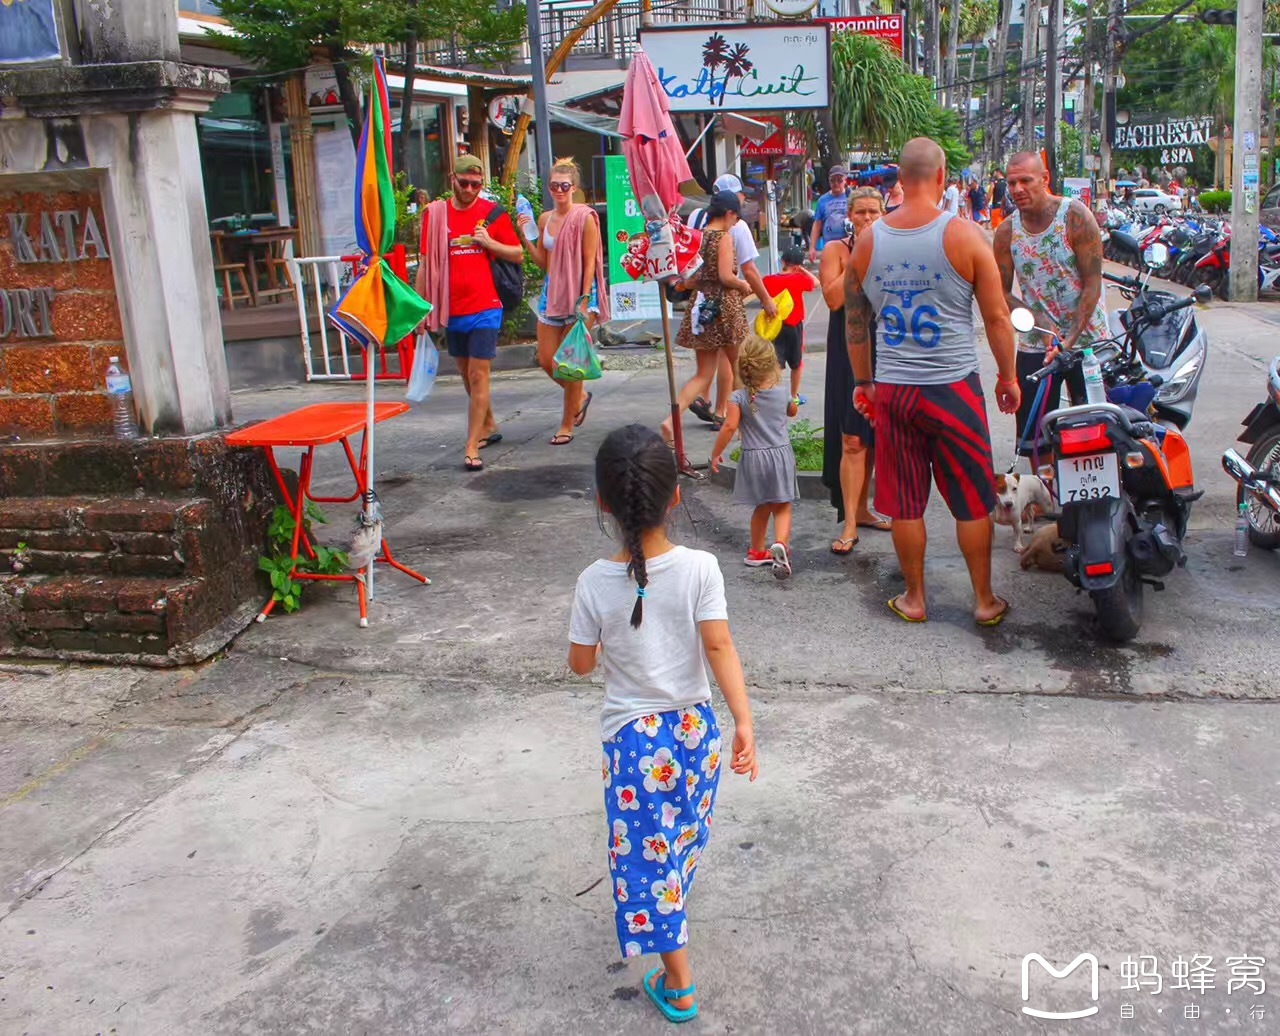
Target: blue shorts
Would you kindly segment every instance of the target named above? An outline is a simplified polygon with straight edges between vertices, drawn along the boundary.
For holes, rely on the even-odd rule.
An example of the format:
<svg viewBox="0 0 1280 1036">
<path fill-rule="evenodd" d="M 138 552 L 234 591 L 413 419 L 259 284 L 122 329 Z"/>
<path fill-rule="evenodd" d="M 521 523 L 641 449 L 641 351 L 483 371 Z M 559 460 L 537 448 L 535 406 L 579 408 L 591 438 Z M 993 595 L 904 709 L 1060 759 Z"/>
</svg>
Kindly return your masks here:
<svg viewBox="0 0 1280 1036">
<path fill-rule="evenodd" d="M 503 312 L 500 308 L 451 319 L 445 330 L 445 336 L 448 354 L 456 359 L 494 360 L 497 352 L 497 345 L 503 322 Z"/>
</svg>

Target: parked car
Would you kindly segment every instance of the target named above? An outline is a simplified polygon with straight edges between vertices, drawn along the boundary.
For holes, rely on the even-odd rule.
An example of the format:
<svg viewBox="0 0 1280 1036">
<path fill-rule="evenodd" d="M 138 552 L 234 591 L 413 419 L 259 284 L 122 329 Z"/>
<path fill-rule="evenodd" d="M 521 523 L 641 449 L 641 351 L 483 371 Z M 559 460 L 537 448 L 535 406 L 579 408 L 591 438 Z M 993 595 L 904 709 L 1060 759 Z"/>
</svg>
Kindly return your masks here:
<svg viewBox="0 0 1280 1036">
<path fill-rule="evenodd" d="M 1154 188 L 1141 188 L 1133 192 L 1132 207 L 1139 211 L 1153 212 L 1159 214 L 1181 210 L 1182 206 L 1181 198 Z"/>
<path fill-rule="evenodd" d="M 1267 193 L 1262 201 L 1259 215 L 1261 224 L 1275 231 L 1280 232 L 1280 184 L 1275 184 Z"/>
</svg>

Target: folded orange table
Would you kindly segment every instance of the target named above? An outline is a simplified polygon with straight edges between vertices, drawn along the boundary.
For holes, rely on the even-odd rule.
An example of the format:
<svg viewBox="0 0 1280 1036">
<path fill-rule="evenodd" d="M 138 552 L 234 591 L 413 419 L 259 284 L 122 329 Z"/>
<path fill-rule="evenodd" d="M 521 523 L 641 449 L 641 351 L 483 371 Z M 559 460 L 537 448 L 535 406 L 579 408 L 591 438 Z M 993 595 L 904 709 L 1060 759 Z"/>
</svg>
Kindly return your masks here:
<svg viewBox="0 0 1280 1036">
<path fill-rule="evenodd" d="M 296 560 L 301 549 L 311 558 L 316 558 L 314 547 L 304 530 L 305 501 L 309 499 L 318 503 L 347 503 L 363 499 L 370 483 L 364 439 L 367 404 L 362 402 L 313 404 L 229 434 L 225 439 L 230 446 L 262 447 L 283 498 L 295 521 L 290 557 Z M 356 484 L 356 492 L 346 497 L 317 497 L 310 492 L 315 447 L 338 443 L 342 444 Z M 274 456 L 275 447 L 303 447 L 305 451 L 299 466 L 297 495 L 291 494 Z M 355 583 L 358 591 L 361 626 L 367 626 L 367 604 L 365 583 L 360 573 L 331 575 L 294 571 L 293 579 Z M 384 536 L 376 562 L 387 564 L 427 585 L 430 579 L 395 560 Z M 401 400 L 375 403 L 375 424 L 409 411 L 409 405 Z M 274 598 L 267 602 L 257 618 L 263 622 L 276 604 Z M 358 460 L 349 440 L 357 432 L 362 436 Z"/>
</svg>

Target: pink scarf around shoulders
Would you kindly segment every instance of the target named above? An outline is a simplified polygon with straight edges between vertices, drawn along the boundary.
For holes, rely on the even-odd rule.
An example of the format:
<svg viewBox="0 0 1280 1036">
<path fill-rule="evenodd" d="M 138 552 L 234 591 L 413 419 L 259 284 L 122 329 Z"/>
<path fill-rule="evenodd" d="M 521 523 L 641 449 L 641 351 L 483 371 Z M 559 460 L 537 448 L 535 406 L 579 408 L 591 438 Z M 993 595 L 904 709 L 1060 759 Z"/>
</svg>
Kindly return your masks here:
<svg viewBox="0 0 1280 1036">
<path fill-rule="evenodd" d="M 603 265 L 603 242 L 599 235 L 599 219 L 594 209 L 585 203 L 574 206 L 565 218 L 555 239 L 548 272 L 548 288 L 546 316 L 553 318 L 563 318 L 572 316 L 581 293 L 583 262 L 583 237 L 588 218 L 595 222 L 598 242 L 595 260 L 596 269 L 595 284 L 598 298 L 597 303 L 600 323 L 610 320 L 609 300 Z"/>
</svg>

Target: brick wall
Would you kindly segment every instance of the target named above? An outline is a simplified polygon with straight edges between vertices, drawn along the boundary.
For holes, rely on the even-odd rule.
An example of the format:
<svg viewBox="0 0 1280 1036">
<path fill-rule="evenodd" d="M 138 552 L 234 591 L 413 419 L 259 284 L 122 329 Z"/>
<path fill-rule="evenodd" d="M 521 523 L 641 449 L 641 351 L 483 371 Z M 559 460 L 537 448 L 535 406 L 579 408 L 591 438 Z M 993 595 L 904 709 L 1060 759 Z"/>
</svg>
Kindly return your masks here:
<svg viewBox="0 0 1280 1036">
<path fill-rule="evenodd" d="M 97 191 L 0 191 L 0 437 L 17 436 L 24 440 L 111 432 L 111 411 L 105 391 L 105 372 L 111 355 L 119 356 L 122 367 L 127 363 L 101 196 Z"/>
</svg>

